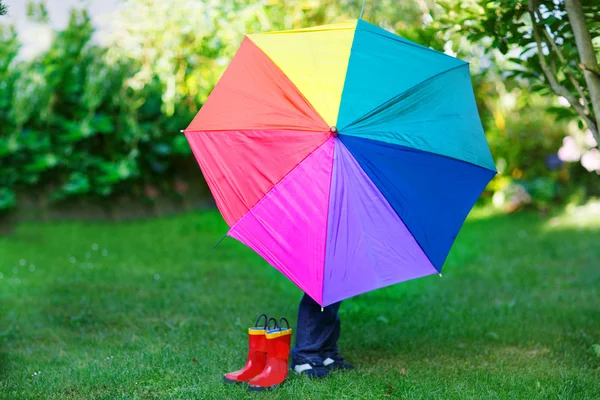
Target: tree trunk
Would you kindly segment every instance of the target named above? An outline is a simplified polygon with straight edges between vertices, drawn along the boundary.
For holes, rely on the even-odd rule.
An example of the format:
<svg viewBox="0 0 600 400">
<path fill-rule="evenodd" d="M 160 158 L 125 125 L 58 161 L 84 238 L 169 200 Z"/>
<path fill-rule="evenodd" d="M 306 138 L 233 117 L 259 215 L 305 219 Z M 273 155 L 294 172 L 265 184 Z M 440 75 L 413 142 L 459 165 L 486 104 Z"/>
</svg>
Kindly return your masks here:
<svg viewBox="0 0 600 400">
<path fill-rule="evenodd" d="M 586 23 L 585 17 L 580 0 L 565 0 L 565 4 L 569 20 L 571 24 L 579 54 L 581 63 L 584 69 L 584 74 L 589 91 L 595 119 L 596 129 L 590 128 L 594 135 L 598 146 L 600 147 L 600 136 L 598 132 L 600 129 L 600 71 L 591 38 L 590 32 Z"/>
</svg>

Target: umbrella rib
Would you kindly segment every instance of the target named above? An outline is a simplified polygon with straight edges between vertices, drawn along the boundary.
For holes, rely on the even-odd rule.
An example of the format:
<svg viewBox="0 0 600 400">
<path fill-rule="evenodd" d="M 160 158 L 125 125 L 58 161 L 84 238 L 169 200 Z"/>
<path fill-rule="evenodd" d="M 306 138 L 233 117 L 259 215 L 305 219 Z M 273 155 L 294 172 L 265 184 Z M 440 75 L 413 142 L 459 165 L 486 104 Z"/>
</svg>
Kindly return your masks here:
<svg viewBox="0 0 600 400">
<path fill-rule="evenodd" d="M 226 233 L 226 234 L 222 236 L 220 240 L 215 243 L 212 247 L 211 250 L 213 250 L 227 237 L 228 233 Z"/>
<path fill-rule="evenodd" d="M 329 127 L 322 117 L 304 97 L 297 88 L 296 88 L 304 100 L 311 109 L 313 109 L 319 118 L 319 121 L 315 120 L 288 98 L 282 90 L 282 97 L 289 101 L 289 102 L 296 110 L 301 112 L 300 114 L 309 121 L 323 124 L 323 126 L 318 128 L 311 128 L 307 126 L 293 127 L 293 130 L 311 132 L 320 132 L 329 128 Z M 249 93 L 236 88 L 231 88 L 231 91 L 254 101 L 260 104 L 262 104 L 280 112 L 285 112 L 285 109 L 277 105 L 260 98 Z M 227 129 L 204 129 L 186 130 L 183 132 L 194 132 L 235 131 L 256 130 L 260 130 L 255 128 L 229 128 Z M 273 127 L 268 129 L 274 129 Z"/>
<path fill-rule="evenodd" d="M 184 133 L 200 133 L 229 132 L 234 132 L 257 131 L 266 131 L 277 130 L 277 128 L 258 129 L 254 128 L 227 128 L 223 129 L 216 129 L 186 130 L 181 131 Z M 291 130 L 301 132 L 317 132 L 319 133 L 324 131 L 324 128 L 316 129 L 309 129 L 302 127 L 293 127 L 293 129 L 288 128 L 284 128 L 281 130 Z"/>
<path fill-rule="evenodd" d="M 327 258 L 327 248 L 329 229 L 329 225 L 331 198 L 331 192 L 333 188 L 333 178 L 334 174 L 336 151 L 336 147 L 343 144 L 337 139 L 334 143 L 333 155 L 331 161 L 331 173 L 329 179 L 329 190 L 327 196 L 327 215 L 325 227 L 325 241 L 323 259 L 323 267 L 321 279 L 322 279 L 321 292 L 321 299 L 324 303 L 325 289 L 325 265 Z"/>
<path fill-rule="evenodd" d="M 397 103 L 401 100 L 409 96 L 415 92 L 421 87 L 429 83 L 434 80 L 439 78 L 445 74 L 459 68 L 467 67 L 468 69 L 468 64 L 461 64 L 463 65 L 456 66 L 432 76 L 425 80 L 409 88 L 403 92 L 391 98 L 373 109 L 361 117 L 343 127 L 342 129 L 346 129 L 356 125 L 367 120 L 375 115 Z"/>
<path fill-rule="evenodd" d="M 390 206 L 399 219 L 415 241 L 418 246 L 429 262 L 432 267 L 438 272 L 441 272 L 442 265 L 438 271 L 437 268 L 434 264 L 429 255 L 425 250 L 423 246 L 416 237 L 410 227 L 406 223 L 398 211 L 393 207 L 391 205 L 388 199 L 380 190 L 369 175 L 369 178 L 373 184 L 378 190 L 382 197 Z M 372 164 L 371 169 L 376 169 Z"/>
</svg>

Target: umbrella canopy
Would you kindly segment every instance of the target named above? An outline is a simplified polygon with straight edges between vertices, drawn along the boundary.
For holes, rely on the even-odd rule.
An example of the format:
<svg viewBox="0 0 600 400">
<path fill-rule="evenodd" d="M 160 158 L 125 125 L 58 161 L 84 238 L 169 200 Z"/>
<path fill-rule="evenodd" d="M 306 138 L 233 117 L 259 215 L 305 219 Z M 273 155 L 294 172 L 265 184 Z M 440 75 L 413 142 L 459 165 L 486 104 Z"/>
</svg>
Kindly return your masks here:
<svg viewBox="0 0 600 400">
<path fill-rule="evenodd" d="M 343 23 L 289 31 L 263 33 L 246 36 L 232 61 L 185 134 L 219 208 L 230 228 L 228 235 L 247 245 L 323 306 L 388 285 L 440 272 L 464 220 L 496 171 L 479 118 L 471 83 L 468 63 L 417 44 L 359 19 Z"/>
</svg>

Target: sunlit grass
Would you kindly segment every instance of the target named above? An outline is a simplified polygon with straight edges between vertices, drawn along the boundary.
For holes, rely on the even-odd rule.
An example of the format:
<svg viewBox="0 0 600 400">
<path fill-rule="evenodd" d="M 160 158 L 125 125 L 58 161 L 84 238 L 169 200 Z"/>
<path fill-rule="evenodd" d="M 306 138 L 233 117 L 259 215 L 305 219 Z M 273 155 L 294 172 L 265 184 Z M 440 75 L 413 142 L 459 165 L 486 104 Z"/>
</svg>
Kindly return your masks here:
<svg viewBox="0 0 600 400">
<path fill-rule="evenodd" d="M 580 206 L 571 205 L 566 207 L 564 211 L 548 221 L 545 225 L 545 229 L 549 231 L 568 228 L 568 229 L 587 230 L 600 230 L 600 200 L 594 200 Z"/>
<path fill-rule="evenodd" d="M 485 206 L 481 206 L 473 208 L 470 212 L 468 217 L 470 221 L 485 219 L 502 215 L 502 211 L 490 204 L 486 204 Z"/>
<path fill-rule="evenodd" d="M 536 398 L 593 399 L 600 398 L 600 361 L 593 348 L 600 343 L 600 229 L 591 218 L 575 219 L 567 213 L 551 220 L 530 213 L 503 217 L 491 210 L 475 210 L 460 234 L 445 267 L 443 277 L 431 276 L 372 292 L 345 302 L 341 310 L 343 329 L 340 345 L 346 358 L 357 366 L 356 372 L 336 374 L 321 383 L 293 376 L 283 388 L 269 395 L 250 395 L 241 387 L 223 386 L 220 375 L 243 364 L 247 326 L 261 312 L 294 320 L 301 292 L 247 248 L 229 238 L 213 251 L 209 249 L 227 229 L 218 214 L 210 212 L 125 224 L 93 223 L 24 224 L 11 237 L 0 238 L 0 302 L 0 398 L 13 399 L 148 399 L 229 399 L 236 398 L 321 399 L 419 398 L 532 399 Z"/>
</svg>

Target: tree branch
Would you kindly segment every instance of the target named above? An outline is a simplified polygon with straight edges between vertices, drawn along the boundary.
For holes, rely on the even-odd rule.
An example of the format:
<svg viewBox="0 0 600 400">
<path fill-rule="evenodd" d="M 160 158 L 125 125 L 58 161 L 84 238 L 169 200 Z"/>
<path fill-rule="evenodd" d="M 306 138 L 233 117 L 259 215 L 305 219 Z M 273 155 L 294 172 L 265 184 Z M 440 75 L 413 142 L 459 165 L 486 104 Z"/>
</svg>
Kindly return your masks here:
<svg viewBox="0 0 600 400">
<path fill-rule="evenodd" d="M 567 69 L 564 72 L 579 94 L 580 97 L 584 104 L 583 105 L 587 111 L 588 115 L 592 113 L 589 112 L 589 103 L 587 98 L 581 87 L 573 75 Z M 568 64 L 560 49 L 550 34 L 547 29 L 543 28 L 542 30 L 546 39 L 547 44 L 549 44 L 557 55 L 562 64 Z M 535 9 L 535 13 L 541 22 L 541 17 L 538 9 Z"/>
<path fill-rule="evenodd" d="M 596 72 L 600 70 L 591 38 L 591 36 L 580 0 L 565 0 L 565 5 L 579 54 L 581 63 L 588 68 L 584 70 L 584 75 L 590 95 L 590 99 L 595 117 L 595 129 L 590 128 L 600 148 L 600 135 L 598 132 L 598 125 L 600 125 L 600 75 Z"/>
<path fill-rule="evenodd" d="M 599 71 L 592 68 L 582 63 L 578 64 L 578 65 L 582 70 L 589 71 L 593 73 L 597 76 L 600 77 L 600 73 Z"/>
<path fill-rule="evenodd" d="M 581 105 L 576 97 L 571 95 L 567 89 L 557 81 L 543 53 L 542 40 L 536 20 L 536 6 L 535 1 L 531 0 L 528 5 L 528 10 L 531 18 L 533 34 L 536 44 L 541 67 L 545 77 L 554 93 L 567 99 L 567 100 L 584 121 L 594 136 L 597 141 L 600 140 L 600 136 L 598 131 L 598 127 L 593 119 L 589 118 L 589 111 Z"/>
<path fill-rule="evenodd" d="M 557 75 L 557 71 L 555 57 L 551 57 L 551 71 L 554 77 L 555 76 Z"/>
</svg>

